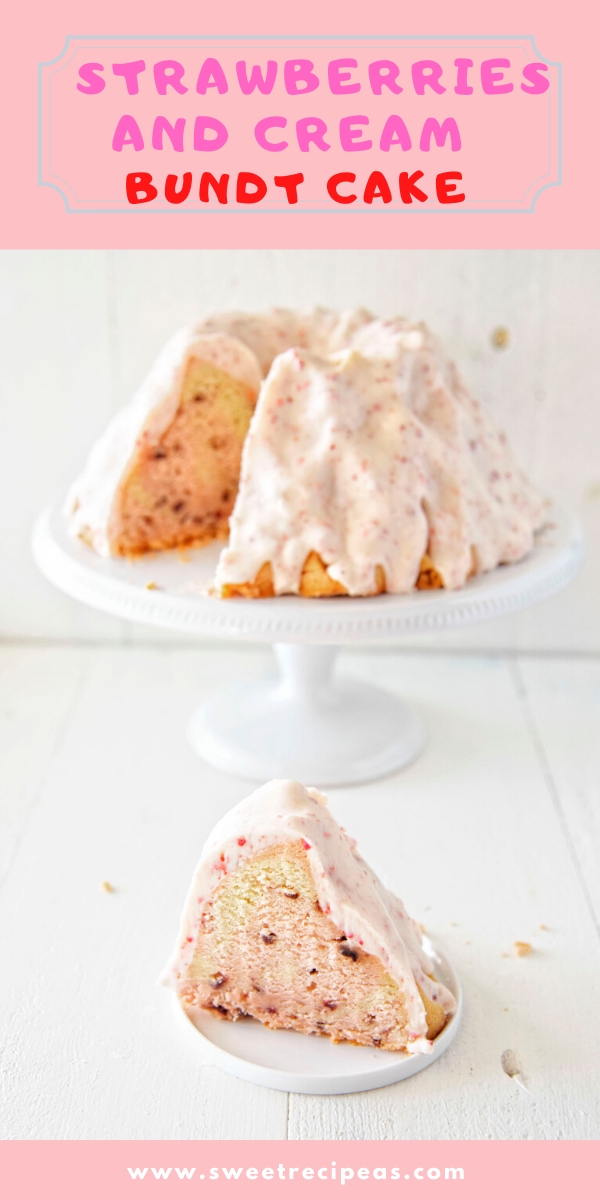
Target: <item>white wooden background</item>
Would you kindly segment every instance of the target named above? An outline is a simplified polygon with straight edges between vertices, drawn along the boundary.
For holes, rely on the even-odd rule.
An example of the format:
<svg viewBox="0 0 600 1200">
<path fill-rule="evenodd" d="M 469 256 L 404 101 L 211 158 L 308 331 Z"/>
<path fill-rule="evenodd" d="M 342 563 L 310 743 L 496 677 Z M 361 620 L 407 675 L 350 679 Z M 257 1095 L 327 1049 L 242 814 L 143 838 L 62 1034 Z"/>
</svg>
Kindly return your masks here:
<svg viewBox="0 0 600 1200">
<path fill-rule="evenodd" d="M 249 786 L 203 765 L 186 745 L 183 726 L 193 708 L 216 684 L 266 669 L 267 651 L 248 650 L 31 644 L 0 649 L 0 789 L 4 798 L 0 835 L 0 1138 L 449 1138 L 596 1138 L 600 1127 L 600 894 L 598 864 L 600 841 L 600 663 L 592 658 L 344 653 L 342 669 L 411 696 L 426 720 L 431 738 L 424 756 L 403 774 L 371 785 L 330 791 L 330 804 L 370 860 L 450 955 L 463 982 L 466 1004 L 463 1025 L 448 1052 L 424 1072 L 395 1086 L 359 1095 L 313 1098 L 266 1091 L 202 1064 L 173 1016 L 171 995 L 155 985 L 175 938 L 183 899 L 205 835 L 219 816 L 247 793 Z M 508 1048 L 519 1056 L 526 1091 L 502 1072 L 500 1058 Z M 531 942 L 533 954 L 518 958 L 512 949 L 516 940 Z"/>
<path fill-rule="evenodd" d="M 2 427 L 0 442 L 0 631 L 4 636 L 91 639 L 126 642 L 172 640 L 146 629 L 134 629 L 75 604 L 52 589 L 38 574 L 29 555 L 30 528 L 38 510 L 77 473 L 91 444 L 116 408 L 128 398 L 165 338 L 182 323 L 212 309 L 235 306 L 256 309 L 271 305 L 367 305 L 382 316 L 400 312 L 429 321 L 455 357 L 471 387 L 485 400 L 508 431 L 525 466 L 544 489 L 575 509 L 585 521 L 591 548 L 588 564 L 577 582 L 563 594 L 526 613 L 466 631 L 428 637 L 421 645 L 453 647 L 576 651 L 600 650 L 598 599 L 600 592 L 600 335 L 598 316 L 600 293 L 600 251 L 244 251 L 192 250 L 188 251 L 3 251 L 0 255 L 0 376 Z M 509 349 L 494 349 L 490 334 L 499 325 L 510 330 Z"/>
<path fill-rule="evenodd" d="M 0 1138 L 592 1138 L 599 1129 L 600 981 L 600 737 L 600 554 L 600 339 L 598 325 L 600 255 L 594 252 L 250 251 L 0 252 L 0 635 L 0 788 Z M 37 512 L 77 471 L 93 439 L 136 385 L 163 340 L 181 323 L 213 308 L 318 303 L 425 317 L 444 339 L 474 390 L 488 402 L 535 479 L 582 515 L 591 547 L 586 569 L 564 593 L 516 617 L 414 643 L 429 653 L 388 651 L 344 653 L 341 668 L 406 695 L 420 707 L 431 734 L 426 754 L 405 773 L 369 786 L 331 791 L 331 804 L 373 864 L 452 957 L 467 993 L 464 1025 L 447 1055 L 410 1081 L 366 1095 L 312 1099 L 256 1089 L 195 1060 L 174 1022 L 169 995 L 154 985 L 174 939 L 183 898 L 204 838 L 218 817 L 249 790 L 247 785 L 204 766 L 187 747 L 183 729 L 190 712 L 217 684 L 268 668 L 268 652 L 245 646 L 178 645 L 174 638 L 93 613 L 61 596 L 42 580 L 29 557 L 30 529 Z M 499 1058 L 506 1048 L 519 1054 L 527 1091 L 503 1074 Z M 508 350 L 494 350 L 490 333 L 500 325 L 511 333 Z M 513 954 L 516 940 L 532 942 L 529 958 Z"/>
</svg>

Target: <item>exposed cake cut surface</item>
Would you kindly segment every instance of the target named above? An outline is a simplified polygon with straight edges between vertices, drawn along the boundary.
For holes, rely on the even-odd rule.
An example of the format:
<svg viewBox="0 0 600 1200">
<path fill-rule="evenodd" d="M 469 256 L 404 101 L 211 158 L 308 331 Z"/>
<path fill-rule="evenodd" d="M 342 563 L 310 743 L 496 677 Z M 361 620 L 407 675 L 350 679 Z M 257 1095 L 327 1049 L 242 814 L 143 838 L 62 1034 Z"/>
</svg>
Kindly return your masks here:
<svg viewBox="0 0 600 1200">
<path fill-rule="evenodd" d="M 171 422 L 158 438 L 149 426 L 137 439 L 135 451 L 119 484 L 109 523 L 109 541 L 114 553 L 128 555 L 228 537 L 228 521 L 237 491 L 243 443 L 250 423 L 254 398 L 245 383 L 195 354 L 192 349 L 182 372 L 177 410 Z"/>
<path fill-rule="evenodd" d="M 198 335 L 194 329 L 183 329 L 169 341 L 131 402 L 118 412 L 92 450 L 84 471 L 71 489 L 65 506 L 70 530 L 102 554 L 134 554 L 225 537 L 238 483 L 242 448 L 260 386 L 261 374 L 254 354 L 243 344 L 223 334 Z"/>
<path fill-rule="evenodd" d="M 272 781 L 240 804 L 218 824 L 204 849 L 186 903 L 179 940 L 165 980 L 175 988 L 184 1006 L 230 1020 L 250 1015 L 273 1029 L 288 1029 L 393 1050 L 425 1054 L 456 1008 L 453 996 L 433 978 L 433 966 L 423 950 L 420 929 L 359 855 L 354 843 L 336 823 L 319 792 L 289 781 Z"/>
</svg>

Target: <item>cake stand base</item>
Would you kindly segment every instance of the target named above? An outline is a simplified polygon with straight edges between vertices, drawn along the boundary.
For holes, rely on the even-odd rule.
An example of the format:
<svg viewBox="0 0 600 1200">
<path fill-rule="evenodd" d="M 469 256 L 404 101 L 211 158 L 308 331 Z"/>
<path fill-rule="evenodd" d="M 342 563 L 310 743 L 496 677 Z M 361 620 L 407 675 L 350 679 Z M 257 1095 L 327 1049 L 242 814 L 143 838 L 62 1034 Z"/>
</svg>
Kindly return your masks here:
<svg viewBox="0 0 600 1200">
<path fill-rule="evenodd" d="M 194 749 L 213 766 L 243 778 L 260 781 L 274 777 L 299 779 L 310 785 L 327 786 L 360 783 L 387 775 L 407 765 L 424 749 L 425 729 L 419 717 L 391 693 L 356 681 L 335 678 L 333 670 L 338 647 L 299 645 L 281 643 L 273 645 L 280 669 L 279 677 L 231 685 L 215 693 L 193 716 L 187 733 Z"/>
</svg>

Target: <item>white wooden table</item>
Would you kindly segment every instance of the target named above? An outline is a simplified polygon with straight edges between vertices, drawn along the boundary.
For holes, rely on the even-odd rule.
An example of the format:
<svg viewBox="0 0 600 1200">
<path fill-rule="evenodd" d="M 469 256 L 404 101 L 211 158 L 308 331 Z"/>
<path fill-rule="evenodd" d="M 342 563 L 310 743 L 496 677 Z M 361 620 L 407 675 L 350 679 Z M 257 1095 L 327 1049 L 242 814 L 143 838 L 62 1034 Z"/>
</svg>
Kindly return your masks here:
<svg viewBox="0 0 600 1200">
<path fill-rule="evenodd" d="M 330 791 L 330 804 L 368 858 L 450 955 L 463 981 L 467 1006 L 462 1028 L 450 1051 L 428 1070 L 396 1086 L 360 1095 L 313 1098 L 266 1091 L 228 1076 L 196 1059 L 173 1018 L 171 996 L 155 984 L 175 937 L 182 902 L 205 835 L 218 817 L 251 788 L 204 765 L 185 744 L 184 721 L 215 684 L 265 669 L 269 652 L 250 648 L 98 647 L 29 644 L 0 650 L 0 712 L 2 816 L 0 895 L 0 1048 L 2 1068 L 0 1135 L 5 1138 L 594 1138 L 600 1131 L 600 923 L 600 663 L 593 659 L 466 657 L 386 651 L 345 653 L 341 668 L 406 694 L 418 705 L 431 731 L 427 753 L 405 773 L 371 785 Z M 499 1058 L 507 1048 L 518 1054 L 526 1090 L 503 1072 Z M 518 958 L 514 942 L 531 942 L 532 954 Z"/>
</svg>

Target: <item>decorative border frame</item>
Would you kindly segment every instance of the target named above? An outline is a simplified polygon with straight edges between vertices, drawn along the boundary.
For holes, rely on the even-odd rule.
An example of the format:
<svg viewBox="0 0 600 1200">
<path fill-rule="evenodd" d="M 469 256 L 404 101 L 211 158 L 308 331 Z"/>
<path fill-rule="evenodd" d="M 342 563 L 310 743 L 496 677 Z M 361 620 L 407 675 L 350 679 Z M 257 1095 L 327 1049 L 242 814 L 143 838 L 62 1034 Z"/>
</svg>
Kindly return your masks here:
<svg viewBox="0 0 600 1200">
<path fill-rule="evenodd" d="M 71 42 L 80 39 L 88 41 L 105 41 L 109 39 L 120 42 L 153 41 L 235 41 L 241 38 L 250 41 L 275 41 L 283 38 L 287 41 L 394 41 L 398 42 L 421 41 L 474 41 L 484 39 L 488 41 L 528 41 L 538 60 L 556 68 L 558 73 L 557 152 L 557 179 L 541 186 L 533 196 L 529 208 L 449 208 L 385 207 L 381 209 L 353 208 L 349 211 L 354 215 L 361 214 L 381 215 L 419 213 L 423 215 L 436 215 L 447 212 L 469 214 L 529 214 L 534 212 L 537 199 L 548 188 L 562 185 L 562 63 L 550 60 L 541 55 L 535 44 L 535 35 L 473 35 L 340 34 L 293 34 L 243 34 L 133 35 L 66 35 L 64 47 L 56 58 L 38 64 L 38 186 L 53 188 L 62 196 L 67 214 L 94 215 L 134 214 L 131 206 L 125 208 L 73 209 L 62 189 L 55 184 L 43 179 L 42 156 L 42 102 L 43 68 L 54 65 L 64 57 Z M 288 207 L 244 209 L 244 213 L 312 215 L 338 215 L 349 209 L 315 208 L 292 209 Z M 141 208 L 146 215 L 162 215 L 176 211 L 190 215 L 222 213 L 240 216 L 240 208 L 175 208 Z M 549 146 L 552 138 L 552 112 L 549 108 Z M 536 179 L 525 193 L 535 186 Z"/>
</svg>

